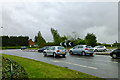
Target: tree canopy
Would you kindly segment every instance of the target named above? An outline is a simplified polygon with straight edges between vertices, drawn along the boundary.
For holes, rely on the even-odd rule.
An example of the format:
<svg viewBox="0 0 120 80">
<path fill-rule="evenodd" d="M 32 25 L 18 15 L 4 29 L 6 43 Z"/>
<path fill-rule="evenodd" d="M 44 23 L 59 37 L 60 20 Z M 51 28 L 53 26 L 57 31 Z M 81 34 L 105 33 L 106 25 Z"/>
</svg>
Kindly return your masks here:
<svg viewBox="0 0 120 80">
<path fill-rule="evenodd" d="M 62 43 L 62 39 L 59 34 L 58 31 L 53 28 L 51 28 L 51 32 L 55 43 L 56 45 L 60 44 L 61 41 Z"/>
<path fill-rule="evenodd" d="M 29 45 L 28 42 L 29 37 L 27 36 L 0 36 L 2 39 L 2 46 L 28 46 Z"/>
<path fill-rule="evenodd" d="M 85 37 L 85 41 L 86 45 L 94 46 L 98 45 L 97 44 L 96 36 L 92 33 L 87 33 L 87 35 Z"/>
<path fill-rule="evenodd" d="M 37 43 L 39 47 L 42 47 L 46 42 L 44 38 L 42 36 L 40 32 L 39 30 L 37 38 Z"/>
</svg>

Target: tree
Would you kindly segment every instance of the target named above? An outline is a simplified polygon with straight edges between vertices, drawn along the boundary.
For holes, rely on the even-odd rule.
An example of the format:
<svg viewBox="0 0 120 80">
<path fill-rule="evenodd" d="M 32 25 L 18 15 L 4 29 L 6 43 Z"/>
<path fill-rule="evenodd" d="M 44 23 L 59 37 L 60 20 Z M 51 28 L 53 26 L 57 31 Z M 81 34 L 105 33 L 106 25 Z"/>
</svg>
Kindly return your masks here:
<svg viewBox="0 0 120 80">
<path fill-rule="evenodd" d="M 51 32 L 53 36 L 54 41 L 56 45 L 59 45 L 60 42 L 62 42 L 62 40 L 58 32 L 58 31 L 53 28 L 51 28 Z"/>
<path fill-rule="evenodd" d="M 35 36 L 35 37 L 34 40 L 35 38 L 34 42 L 37 43 L 37 36 Z"/>
<path fill-rule="evenodd" d="M 43 47 L 41 46 L 45 45 L 46 41 L 45 40 L 42 36 L 40 32 L 39 30 L 37 38 L 37 43 L 39 47 Z"/>
<path fill-rule="evenodd" d="M 97 44 L 96 36 L 92 33 L 87 33 L 86 38 L 85 36 L 85 41 L 86 45 L 94 46 L 98 45 Z"/>
<path fill-rule="evenodd" d="M 65 40 L 68 40 L 66 36 L 64 35 L 62 38 L 61 36 L 62 42 L 65 42 Z"/>
<path fill-rule="evenodd" d="M 79 34 L 76 32 L 72 32 L 72 33 L 74 37 L 73 36 L 74 40 L 78 40 L 76 39 L 79 38 Z"/>
<path fill-rule="evenodd" d="M 28 46 L 28 41 L 29 37 L 27 36 L 1 36 L 2 40 L 2 46 Z"/>
</svg>

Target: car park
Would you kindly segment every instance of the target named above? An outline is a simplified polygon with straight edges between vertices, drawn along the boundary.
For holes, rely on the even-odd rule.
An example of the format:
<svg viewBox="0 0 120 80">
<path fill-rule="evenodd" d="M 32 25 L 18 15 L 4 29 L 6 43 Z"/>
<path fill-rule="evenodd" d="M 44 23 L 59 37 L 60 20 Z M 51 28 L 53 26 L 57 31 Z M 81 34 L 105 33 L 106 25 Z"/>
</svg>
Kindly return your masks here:
<svg viewBox="0 0 120 80">
<path fill-rule="evenodd" d="M 51 46 L 46 46 L 44 47 L 43 47 L 39 49 L 38 48 L 38 52 L 42 52 Z"/>
<path fill-rule="evenodd" d="M 87 55 L 91 55 L 91 57 L 94 53 L 94 49 L 90 46 L 84 45 L 78 45 L 69 50 L 70 55 L 77 54 L 79 54 L 83 56 Z"/>
<path fill-rule="evenodd" d="M 113 50 L 110 54 L 110 56 L 114 59 L 120 57 L 120 48 Z"/>
<path fill-rule="evenodd" d="M 94 52 L 103 52 L 107 51 L 106 47 L 104 46 L 95 46 L 94 48 Z"/>
<path fill-rule="evenodd" d="M 43 51 L 44 56 L 53 55 L 55 57 L 62 55 L 64 58 L 65 56 L 67 52 L 67 51 L 64 47 L 60 46 L 52 46 Z"/>
<path fill-rule="evenodd" d="M 22 50 L 27 49 L 26 46 L 22 46 L 21 49 Z"/>
</svg>

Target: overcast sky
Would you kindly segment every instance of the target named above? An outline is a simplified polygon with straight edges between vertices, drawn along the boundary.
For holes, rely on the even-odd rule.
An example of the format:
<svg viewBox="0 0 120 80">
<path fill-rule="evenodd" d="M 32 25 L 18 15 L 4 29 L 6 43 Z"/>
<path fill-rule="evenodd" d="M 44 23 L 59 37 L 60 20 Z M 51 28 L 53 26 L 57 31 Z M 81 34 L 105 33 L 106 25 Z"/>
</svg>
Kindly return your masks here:
<svg viewBox="0 0 120 80">
<path fill-rule="evenodd" d="M 58 31 L 61 36 L 66 35 L 72 35 L 72 32 L 75 32 L 80 35 L 79 36 L 80 38 L 84 38 L 85 37 L 87 33 L 93 33 L 96 35 L 98 42 L 105 43 L 112 43 L 118 40 L 118 6 L 117 4 L 119 3 L 111 2 L 33 2 L 35 3 L 28 2 L 30 3 L 26 2 L 24 3 L 21 2 L 17 3 L 4 3 L 2 7 L 2 11 L 1 10 L 0 13 L 2 12 L 2 21 L 1 20 L 3 26 L 2 33 L 2 35 L 11 35 L 18 36 L 23 35 L 28 36 L 33 39 L 37 35 L 38 31 L 41 31 L 41 33 L 47 42 L 48 41 L 53 41 L 52 35 L 50 31 L 50 29 L 51 27 L 58 30 Z"/>
</svg>

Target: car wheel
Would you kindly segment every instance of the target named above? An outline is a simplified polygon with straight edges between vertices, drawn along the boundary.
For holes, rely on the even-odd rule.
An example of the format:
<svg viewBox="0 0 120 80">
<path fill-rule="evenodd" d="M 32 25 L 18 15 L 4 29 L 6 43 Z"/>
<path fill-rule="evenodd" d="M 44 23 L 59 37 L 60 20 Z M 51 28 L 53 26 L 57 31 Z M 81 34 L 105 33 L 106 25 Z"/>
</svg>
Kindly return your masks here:
<svg viewBox="0 0 120 80">
<path fill-rule="evenodd" d="M 73 55 L 73 52 L 72 51 L 68 52 L 71 54 L 69 55 Z"/>
<path fill-rule="evenodd" d="M 53 57 L 57 57 L 56 53 L 53 53 Z"/>
<path fill-rule="evenodd" d="M 106 50 L 105 48 L 104 52 L 108 51 Z"/>
<path fill-rule="evenodd" d="M 47 55 L 47 53 L 44 53 L 45 58 Z"/>
<path fill-rule="evenodd" d="M 65 55 L 62 56 L 65 57 Z"/>
<path fill-rule="evenodd" d="M 87 55 L 86 54 L 83 50 L 82 55 L 83 56 Z"/>
<path fill-rule="evenodd" d="M 94 52 L 98 52 L 98 50 L 96 48 Z"/>
<path fill-rule="evenodd" d="M 117 56 L 118 55 L 114 54 L 112 56 L 113 59 L 117 58 Z"/>
</svg>

